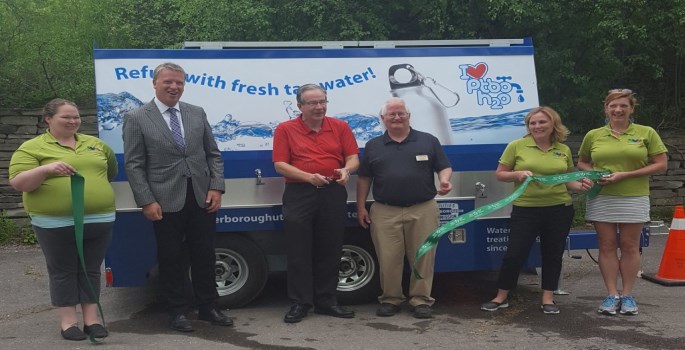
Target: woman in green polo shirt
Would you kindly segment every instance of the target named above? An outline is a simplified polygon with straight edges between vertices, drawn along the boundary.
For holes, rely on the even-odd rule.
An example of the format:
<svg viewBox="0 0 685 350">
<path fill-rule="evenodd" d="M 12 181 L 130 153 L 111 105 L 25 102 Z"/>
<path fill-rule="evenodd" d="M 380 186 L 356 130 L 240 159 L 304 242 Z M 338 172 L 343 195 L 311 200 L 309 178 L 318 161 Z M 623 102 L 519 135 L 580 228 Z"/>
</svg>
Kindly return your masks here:
<svg viewBox="0 0 685 350">
<path fill-rule="evenodd" d="M 536 182 L 531 182 L 525 192 L 514 201 L 511 214 L 509 239 L 507 251 L 503 259 L 497 283 L 498 291 L 494 299 L 481 305 L 481 310 L 492 311 L 508 307 L 508 296 L 510 291 L 516 287 L 520 270 L 527 259 L 536 237 L 540 236 L 540 247 L 542 259 L 542 293 L 541 310 L 546 314 L 556 314 L 560 312 L 554 301 L 554 292 L 558 287 L 564 249 L 574 213 L 571 197 L 567 190 L 585 191 L 591 187 L 592 183 L 588 178 L 563 184 L 547 185 Z M 573 170 L 572 152 L 564 143 L 569 133 L 568 129 L 563 125 L 557 112 L 548 107 L 538 107 L 530 111 L 524 119 L 528 132 L 526 136 L 508 144 L 500 159 L 496 174 L 498 181 L 514 182 L 517 189 L 529 176 L 562 174 Z"/>
<path fill-rule="evenodd" d="M 598 182 L 603 188 L 597 197 L 587 201 L 585 220 L 593 222 L 598 237 L 599 251 L 599 265 L 608 295 L 599 306 L 598 313 L 614 315 L 618 312 L 629 315 L 636 315 L 639 311 L 632 292 L 640 266 L 639 242 L 643 224 L 650 220 L 649 176 L 666 171 L 667 167 L 667 150 L 656 131 L 650 127 L 633 123 L 632 116 L 635 110 L 636 100 L 634 93 L 627 89 L 610 90 L 604 101 L 604 109 L 607 125 L 587 132 L 579 150 L 578 168 L 582 170 L 608 170 L 612 173 Z M 620 275 L 622 282 L 622 289 L 619 294 L 618 279 Z M 620 259 L 617 252 L 620 248 Z"/>
<path fill-rule="evenodd" d="M 31 224 L 45 256 L 49 277 L 51 303 L 58 308 L 61 319 L 61 335 L 68 340 L 86 340 L 86 334 L 99 338 L 107 336 L 108 332 L 99 322 L 96 303 L 100 287 L 100 268 L 111 237 L 115 215 L 114 196 L 110 182 L 117 175 L 117 164 L 113 151 L 105 143 L 94 137 L 77 133 L 82 121 L 75 103 L 62 99 L 55 99 L 44 105 L 43 114 L 48 129 L 45 133 L 23 143 L 12 156 L 9 171 L 10 185 L 23 193 L 23 204 L 31 219 Z M 86 279 L 79 263 L 75 239 L 72 211 L 70 177 L 77 172 L 85 178 L 85 208 L 83 250 L 88 279 Z M 83 332 L 78 326 L 76 305 L 81 305 L 84 325 Z M 96 295 L 91 294 L 88 280 L 95 290 Z"/>
</svg>

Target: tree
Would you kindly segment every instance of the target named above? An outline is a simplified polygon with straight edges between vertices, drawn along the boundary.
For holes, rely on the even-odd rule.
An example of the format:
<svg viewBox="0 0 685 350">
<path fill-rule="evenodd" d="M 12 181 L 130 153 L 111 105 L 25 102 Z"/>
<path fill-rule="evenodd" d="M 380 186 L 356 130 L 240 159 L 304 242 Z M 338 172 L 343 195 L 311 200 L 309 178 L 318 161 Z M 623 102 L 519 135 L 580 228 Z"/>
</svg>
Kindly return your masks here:
<svg viewBox="0 0 685 350">
<path fill-rule="evenodd" d="M 326 41 L 521 38 L 532 37 L 536 50 L 536 62 L 540 101 L 557 109 L 574 132 L 582 132 L 603 124 L 602 100 L 609 88 L 630 88 L 637 92 L 640 104 L 637 111 L 640 122 L 659 127 L 682 127 L 685 101 L 685 0 L 579 0 L 575 1 L 549 0 L 416 0 L 394 1 L 362 0 L 218 0 L 209 2 L 204 0 L 0 0 L 0 60 L 3 64 L 0 76 L 0 107 L 35 107 L 56 96 L 72 99 L 81 104 L 92 105 L 95 98 L 92 51 L 94 47 L 131 49 L 154 48 L 180 48 L 185 41 Z"/>
<path fill-rule="evenodd" d="M 57 97 L 64 97 L 79 101 L 92 101 L 93 85 L 88 82 L 93 80 L 92 49 L 92 34 L 97 32 L 88 15 L 88 3 L 76 0 L 36 0 L 32 1 L 12 0 L 5 0 L 0 8 L 0 15 L 4 24 L 0 32 L 3 48 L 0 52 L 4 62 L 0 82 L 7 90 L 0 91 L 0 101 L 3 106 L 24 107 L 42 105 L 46 100 Z"/>
</svg>

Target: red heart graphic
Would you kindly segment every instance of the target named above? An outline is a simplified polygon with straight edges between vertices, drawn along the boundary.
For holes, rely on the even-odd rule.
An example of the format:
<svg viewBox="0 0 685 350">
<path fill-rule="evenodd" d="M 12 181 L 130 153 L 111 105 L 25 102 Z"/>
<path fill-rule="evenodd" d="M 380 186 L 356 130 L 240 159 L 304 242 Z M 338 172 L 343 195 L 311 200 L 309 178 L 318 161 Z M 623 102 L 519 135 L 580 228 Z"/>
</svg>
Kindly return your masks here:
<svg viewBox="0 0 685 350">
<path fill-rule="evenodd" d="M 487 69 L 487 65 L 484 63 L 480 63 L 475 66 L 468 65 L 470 66 L 466 68 L 466 74 L 471 77 L 475 79 L 479 79 L 486 73 Z"/>
</svg>

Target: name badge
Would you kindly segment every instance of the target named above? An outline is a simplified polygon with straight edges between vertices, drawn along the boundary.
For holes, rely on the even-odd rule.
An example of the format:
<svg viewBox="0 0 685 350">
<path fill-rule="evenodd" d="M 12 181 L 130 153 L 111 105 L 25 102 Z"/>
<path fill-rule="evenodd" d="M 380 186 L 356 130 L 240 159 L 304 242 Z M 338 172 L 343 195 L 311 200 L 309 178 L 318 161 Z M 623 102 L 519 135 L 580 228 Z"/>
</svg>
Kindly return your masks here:
<svg viewBox="0 0 685 350">
<path fill-rule="evenodd" d="M 427 161 L 429 160 L 428 155 L 417 155 L 416 157 L 416 161 Z"/>
</svg>

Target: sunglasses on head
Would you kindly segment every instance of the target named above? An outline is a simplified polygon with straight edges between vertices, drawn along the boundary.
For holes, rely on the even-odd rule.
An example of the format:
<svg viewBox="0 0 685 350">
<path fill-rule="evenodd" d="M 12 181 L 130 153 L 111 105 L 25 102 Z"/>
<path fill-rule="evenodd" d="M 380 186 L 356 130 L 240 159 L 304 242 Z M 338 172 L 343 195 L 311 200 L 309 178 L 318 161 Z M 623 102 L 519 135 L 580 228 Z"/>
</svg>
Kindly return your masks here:
<svg viewBox="0 0 685 350">
<path fill-rule="evenodd" d="M 629 89 L 622 89 L 618 88 L 620 89 L 612 89 L 607 92 L 610 93 L 629 93 L 629 94 L 633 93 L 633 91 Z"/>
</svg>

